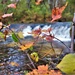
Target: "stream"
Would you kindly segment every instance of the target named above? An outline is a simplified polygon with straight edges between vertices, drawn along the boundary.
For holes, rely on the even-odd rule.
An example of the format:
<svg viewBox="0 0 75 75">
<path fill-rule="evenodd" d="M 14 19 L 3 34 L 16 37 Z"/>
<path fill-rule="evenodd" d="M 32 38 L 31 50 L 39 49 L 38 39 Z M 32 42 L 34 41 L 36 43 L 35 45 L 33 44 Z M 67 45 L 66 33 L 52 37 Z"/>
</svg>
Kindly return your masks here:
<svg viewBox="0 0 75 75">
<path fill-rule="evenodd" d="M 26 69 L 29 69 L 27 64 L 30 63 L 27 56 L 24 52 L 17 50 L 18 48 L 16 45 L 15 47 L 12 45 L 8 47 L 7 45 L 13 43 L 13 41 L 10 35 L 9 37 L 7 37 L 6 41 L 0 41 L 0 75 L 25 75 L 25 73 L 24 73 Z M 39 27 L 43 29 L 48 29 L 50 27 L 52 28 L 52 32 L 51 33 L 57 38 L 62 41 L 70 48 L 71 38 L 70 39 L 70 34 L 71 22 L 57 22 L 55 23 L 38 24 L 11 24 L 10 28 L 13 29 L 14 29 L 15 32 L 22 31 L 26 41 L 27 38 L 27 40 L 31 40 L 33 39 L 31 34 L 28 34 L 28 32 L 30 32 L 35 29 L 39 28 Z M 64 45 L 59 41 L 55 39 L 53 41 L 53 47 L 58 48 L 59 48 L 63 49 L 63 53 L 65 54 L 70 52 L 69 51 L 66 47 L 65 45 Z M 14 63 L 12 66 L 12 62 L 18 63 L 15 65 L 14 67 Z M 46 44 L 48 43 L 44 42 L 46 46 Z"/>
</svg>

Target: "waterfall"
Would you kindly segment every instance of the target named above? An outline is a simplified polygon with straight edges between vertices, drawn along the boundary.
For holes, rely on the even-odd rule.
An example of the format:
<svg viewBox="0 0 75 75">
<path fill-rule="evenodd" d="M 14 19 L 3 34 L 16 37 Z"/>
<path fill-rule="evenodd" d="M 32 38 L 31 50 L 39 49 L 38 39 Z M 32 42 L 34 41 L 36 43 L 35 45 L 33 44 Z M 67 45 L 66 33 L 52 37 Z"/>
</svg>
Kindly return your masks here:
<svg viewBox="0 0 75 75">
<path fill-rule="evenodd" d="M 40 27 L 42 29 L 47 29 L 51 27 L 52 29 L 51 34 L 54 35 L 54 36 L 62 41 L 71 41 L 70 34 L 70 32 L 71 22 L 66 23 L 68 22 L 63 23 L 62 21 L 61 23 L 57 22 L 59 23 L 50 24 L 46 24 L 42 25 L 42 24 L 33 25 L 33 29 L 31 25 L 26 27 L 26 28 L 23 29 L 23 32 L 25 37 L 28 36 L 33 36 L 27 33 L 30 32 L 31 32 L 31 31 L 39 28 Z M 55 40 L 55 39 L 54 38 L 54 40 Z"/>
</svg>

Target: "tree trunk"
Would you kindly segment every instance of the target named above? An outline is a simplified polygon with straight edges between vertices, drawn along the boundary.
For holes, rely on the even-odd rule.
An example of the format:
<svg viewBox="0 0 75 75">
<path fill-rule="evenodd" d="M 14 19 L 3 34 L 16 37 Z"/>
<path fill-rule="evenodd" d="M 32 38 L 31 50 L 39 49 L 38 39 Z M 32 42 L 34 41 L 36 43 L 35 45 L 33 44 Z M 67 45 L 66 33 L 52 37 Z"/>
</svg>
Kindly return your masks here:
<svg viewBox="0 0 75 75">
<path fill-rule="evenodd" d="M 55 5 L 55 7 L 58 7 L 58 1 L 60 0 L 56 0 Z"/>
<path fill-rule="evenodd" d="M 32 1 L 30 0 L 26 0 L 27 6 L 30 10 L 31 7 L 30 2 Z"/>
</svg>

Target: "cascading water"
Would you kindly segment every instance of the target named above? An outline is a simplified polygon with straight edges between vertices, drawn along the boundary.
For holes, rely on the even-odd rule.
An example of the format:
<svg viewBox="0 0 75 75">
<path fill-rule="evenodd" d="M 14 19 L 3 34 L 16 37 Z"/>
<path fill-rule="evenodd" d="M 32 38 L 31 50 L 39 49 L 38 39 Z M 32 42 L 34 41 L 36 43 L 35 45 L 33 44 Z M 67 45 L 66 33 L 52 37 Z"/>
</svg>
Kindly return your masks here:
<svg viewBox="0 0 75 75">
<path fill-rule="evenodd" d="M 27 33 L 30 32 L 35 29 L 38 29 L 39 27 L 43 29 L 47 29 L 51 27 L 52 29 L 51 34 L 55 35 L 54 36 L 62 41 L 71 41 L 70 34 L 71 22 L 64 22 L 66 23 L 60 22 L 62 23 L 56 22 L 58 23 L 50 24 L 40 24 L 34 25 L 34 23 L 32 27 L 32 25 L 28 26 L 27 27 L 23 29 L 23 33 L 25 34 L 23 34 L 26 38 L 26 36 L 30 36 L 32 35 Z"/>
<path fill-rule="evenodd" d="M 53 47 L 60 48 L 63 49 L 66 52 L 70 51 L 70 49 L 69 49 L 71 47 L 71 37 L 70 37 L 70 29 L 71 29 L 71 24 L 72 24 L 71 22 L 56 22 L 56 23 L 50 23 L 50 24 L 31 24 L 31 25 L 27 25 L 27 26 L 23 27 L 23 30 L 22 31 L 23 31 L 23 35 L 24 35 L 24 37 L 27 37 L 27 36 L 33 36 L 31 34 L 28 34 L 28 32 L 32 32 L 32 30 L 38 29 L 38 28 L 41 28 L 41 29 L 48 29 L 48 28 L 52 28 L 51 34 L 54 35 L 54 37 L 56 37 L 57 39 L 53 39 L 54 41 L 53 41 Z M 60 42 L 59 40 L 61 40 L 63 43 Z M 65 43 L 66 44 L 66 46 L 63 43 Z M 68 49 L 67 47 L 69 47 Z M 59 39 L 59 40 L 56 40 Z M 68 46 L 66 47 L 66 46 Z M 49 34 L 49 33 L 48 33 Z"/>
</svg>

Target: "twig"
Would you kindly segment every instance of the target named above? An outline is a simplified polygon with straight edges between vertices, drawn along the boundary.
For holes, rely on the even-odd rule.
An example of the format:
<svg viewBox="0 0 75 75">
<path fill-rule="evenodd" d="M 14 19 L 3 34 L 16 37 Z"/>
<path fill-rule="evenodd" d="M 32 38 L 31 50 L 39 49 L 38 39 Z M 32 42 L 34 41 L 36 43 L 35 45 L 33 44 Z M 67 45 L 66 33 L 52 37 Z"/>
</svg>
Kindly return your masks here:
<svg viewBox="0 0 75 75">
<path fill-rule="evenodd" d="M 31 63 L 35 70 L 35 68 L 36 68 L 34 64 L 29 55 L 26 50 L 25 52 L 27 55 Z"/>
<path fill-rule="evenodd" d="M 21 45 L 22 45 L 22 44 L 19 38 L 12 29 L 8 27 L 5 25 L 3 26 L 7 28 L 11 31 L 13 32 L 11 33 L 15 33 L 14 34 L 18 40 Z"/>
<path fill-rule="evenodd" d="M 55 37 L 53 37 L 62 43 L 64 46 L 65 44 L 65 46 L 69 51 L 70 52 L 71 51 L 69 47 L 63 42 L 57 38 Z"/>
<path fill-rule="evenodd" d="M 32 70 L 33 70 L 31 66 L 28 64 L 26 65 Z"/>
<path fill-rule="evenodd" d="M 52 42 L 50 42 L 51 47 L 55 54 L 56 55 L 55 51 L 53 47 Z"/>
</svg>

